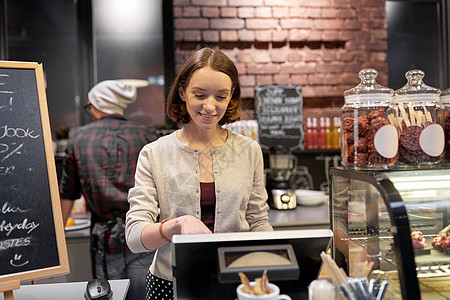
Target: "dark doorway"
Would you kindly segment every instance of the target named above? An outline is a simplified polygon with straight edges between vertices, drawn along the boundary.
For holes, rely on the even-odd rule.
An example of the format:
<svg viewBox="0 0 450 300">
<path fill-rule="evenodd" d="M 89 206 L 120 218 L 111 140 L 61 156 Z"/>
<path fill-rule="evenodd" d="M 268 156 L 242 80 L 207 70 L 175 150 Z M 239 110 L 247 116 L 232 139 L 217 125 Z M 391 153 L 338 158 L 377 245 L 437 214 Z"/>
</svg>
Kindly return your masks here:
<svg viewBox="0 0 450 300">
<path fill-rule="evenodd" d="M 398 1 L 388 0 L 386 3 L 386 16 L 388 28 L 388 45 L 387 56 L 388 66 L 389 86 L 395 90 L 400 88 L 406 84 L 405 74 L 408 70 L 415 69 L 422 69 L 425 73 L 424 83 L 437 88 L 444 89 L 449 86 L 448 63 L 447 26 L 447 12 L 446 1 L 437 0 L 407 1 Z"/>
</svg>

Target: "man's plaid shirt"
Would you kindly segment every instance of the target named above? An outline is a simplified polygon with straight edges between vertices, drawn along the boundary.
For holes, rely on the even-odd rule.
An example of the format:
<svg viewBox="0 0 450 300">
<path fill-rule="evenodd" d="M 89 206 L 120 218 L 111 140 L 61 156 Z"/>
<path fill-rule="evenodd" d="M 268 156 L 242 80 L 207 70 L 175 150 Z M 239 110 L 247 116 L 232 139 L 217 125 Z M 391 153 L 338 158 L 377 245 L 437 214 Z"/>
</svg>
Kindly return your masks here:
<svg viewBox="0 0 450 300">
<path fill-rule="evenodd" d="M 129 206 L 127 199 L 128 191 L 134 184 L 134 176 L 139 153 L 143 146 L 157 139 L 157 134 L 154 129 L 135 122 L 129 121 L 118 115 L 108 115 L 95 122 L 71 130 L 64 160 L 60 189 L 61 198 L 76 200 L 83 194 L 86 200 L 88 208 L 92 212 L 94 221 L 106 221 L 119 217 L 124 218 Z"/>
</svg>

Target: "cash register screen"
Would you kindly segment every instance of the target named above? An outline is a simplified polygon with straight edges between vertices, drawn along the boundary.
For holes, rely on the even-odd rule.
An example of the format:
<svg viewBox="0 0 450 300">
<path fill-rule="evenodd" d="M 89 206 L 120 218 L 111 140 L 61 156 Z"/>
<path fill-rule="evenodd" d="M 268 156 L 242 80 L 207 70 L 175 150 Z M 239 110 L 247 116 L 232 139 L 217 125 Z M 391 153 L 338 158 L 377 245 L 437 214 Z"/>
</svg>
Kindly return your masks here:
<svg viewBox="0 0 450 300">
<path fill-rule="evenodd" d="M 238 282 L 228 283 L 221 283 L 220 276 L 219 249 L 230 247 L 237 248 L 242 247 L 243 251 L 259 246 L 291 245 L 299 268 L 299 279 L 285 278 L 271 278 L 271 274 L 268 270 L 269 281 L 279 286 L 282 293 L 290 295 L 294 300 L 307 296 L 307 288 L 311 281 L 317 278 L 321 264 L 320 253 L 328 248 L 332 235 L 331 229 L 310 229 L 308 230 L 290 230 L 266 232 L 254 232 L 222 233 L 198 235 L 175 235 L 172 240 L 172 258 L 174 293 L 175 299 L 235 299 Z"/>
</svg>

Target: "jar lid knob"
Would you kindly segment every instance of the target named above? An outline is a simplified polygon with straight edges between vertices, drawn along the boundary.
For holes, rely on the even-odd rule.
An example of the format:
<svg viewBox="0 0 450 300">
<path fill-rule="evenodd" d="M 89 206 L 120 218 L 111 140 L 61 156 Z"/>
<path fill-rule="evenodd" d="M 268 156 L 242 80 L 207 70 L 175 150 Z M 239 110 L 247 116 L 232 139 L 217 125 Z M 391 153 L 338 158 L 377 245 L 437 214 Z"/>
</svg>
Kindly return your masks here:
<svg viewBox="0 0 450 300">
<path fill-rule="evenodd" d="M 424 83 L 423 79 L 425 75 L 424 71 L 417 69 L 406 71 L 405 75 L 407 82 L 403 87 L 395 91 L 395 96 L 422 94 L 420 95 L 427 94 L 436 96 L 440 96 L 441 90 L 430 86 Z"/>
<path fill-rule="evenodd" d="M 423 84 L 423 79 L 425 75 L 424 71 L 417 69 L 413 69 L 415 70 L 410 70 L 406 72 L 405 76 L 407 79 L 411 87 L 412 86 L 418 86 Z"/>
<path fill-rule="evenodd" d="M 359 71 L 358 76 L 361 81 L 358 85 L 348 90 L 344 91 L 344 97 L 352 96 L 357 95 L 366 95 L 370 96 L 373 95 L 376 97 L 381 94 L 388 95 L 386 96 L 392 97 L 393 93 L 392 89 L 385 87 L 381 85 L 376 82 L 376 78 L 378 75 L 378 71 L 372 68 L 366 68 Z"/>
<path fill-rule="evenodd" d="M 358 75 L 361 80 L 361 84 L 366 86 L 370 85 L 372 86 L 377 84 L 375 80 L 378 74 L 378 73 L 375 69 L 367 68 L 368 69 L 363 69 L 359 71 Z"/>
</svg>

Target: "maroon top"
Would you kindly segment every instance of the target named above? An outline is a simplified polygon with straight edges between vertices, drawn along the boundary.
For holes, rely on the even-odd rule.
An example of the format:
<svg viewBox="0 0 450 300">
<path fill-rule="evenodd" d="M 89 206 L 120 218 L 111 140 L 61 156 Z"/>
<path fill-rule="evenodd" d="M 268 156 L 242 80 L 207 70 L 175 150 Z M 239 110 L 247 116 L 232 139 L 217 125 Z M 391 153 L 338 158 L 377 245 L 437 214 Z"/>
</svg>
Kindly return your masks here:
<svg viewBox="0 0 450 300">
<path fill-rule="evenodd" d="M 201 219 L 208 228 L 214 233 L 215 210 L 215 204 L 216 200 L 215 193 L 215 186 L 214 182 L 200 182 L 201 194 L 201 200 L 200 198 L 201 206 Z"/>
</svg>

